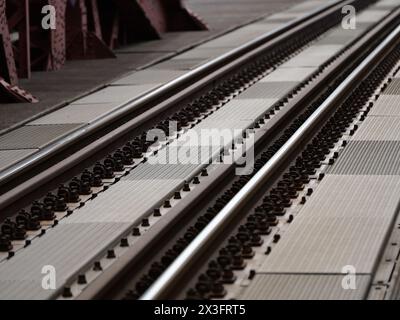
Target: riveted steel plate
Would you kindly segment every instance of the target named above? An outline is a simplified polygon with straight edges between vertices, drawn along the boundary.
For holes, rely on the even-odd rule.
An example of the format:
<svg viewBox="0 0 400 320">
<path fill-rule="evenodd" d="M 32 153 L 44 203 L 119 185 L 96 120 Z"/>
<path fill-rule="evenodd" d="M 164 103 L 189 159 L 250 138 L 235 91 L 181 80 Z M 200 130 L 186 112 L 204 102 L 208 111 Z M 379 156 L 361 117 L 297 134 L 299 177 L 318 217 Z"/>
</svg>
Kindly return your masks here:
<svg viewBox="0 0 400 320">
<path fill-rule="evenodd" d="M 20 150 L 0 150 L 0 170 L 2 170 L 11 165 L 36 152 L 39 149 L 22 149 Z"/>
<path fill-rule="evenodd" d="M 301 82 L 308 78 L 308 77 L 316 71 L 316 68 L 310 67 L 294 67 L 292 68 L 278 68 L 273 72 L 260 80 L 260 82 Z"/>
<path fill-rule="evenodd" d="M 344 48 L 344 44 L 338 45 L 329 45 L 315 45 L 308 48 L 303 51 L 288 61 L 281 65 L 281 68 L 290 67 L 317 67 L 321 65 L 332 57 L 336 54 L 342 49 Z"/>
<path fill-rule="evenodd" d="M 136 85 L 152 83 L 161 83 L 168 82 L 186 73 L 184 71 L 170 70 L 162 70 L 147 69 L 134 72 L 110 84 L 115 85 Z"/>
<path fill-rule="evenodd" d="M 49 114 L 35 120 L 29 123 L 31 125 L 54 124 L 73 123 L 77 124 L 84 123 L 91 123 L 96 119 L 106 114 L 116 108 L 115 104 L 109 103 L 94 103 L 92 104 L 72 104 L 57 110 Z"/>
<path fill-rule="evenodd" d="M 334 174 L 369 175 L 400 175 L 400 141 L 350 141 L 336 162 L 328 171 L 329 173 Z"/>
<path fill-rule="evenodd" d="M 56 139 L 61 137 L 76 128 L 80 126 L 79 124 L 58 124 L 54 125 L 47 125 L 23 126 L 0 136 L 0 150 L 9 149 L 31 149 L 40 148 L 48 144 Z"/>
<path fill-rule="evenodd" d="M 117 223 L 87 223 L 81 224 L 77 223 L 65 224 L 61 223 L 54 228 L 47 231 L 46 235 L 36 240 L 34 244 L 19 252 L 11 259 L 0 264 L 0 299 L 48 299 L 60 289 L 72 276 L 76 276 L 76 272 L 82 268 L 89 266 L 97 257 L 98 253 L 104 253 L 116 241 L 118 236 L 127 230 L 125 224 Z M 56 290 L 46 290 L 42 288 L 42 280 L 44 276 L 42 272 L 44 266 L 54 266 L 56 273 Z"/>
<path fill-rule="evenodd" d="M 371 279 L 369 275 L 356 275 L 356 290 L 345 290 L 342 285 L 344 275 L 315 275 L 293 274 L 257 274 L 240 296 L 239 299 L 270 300 L 358 300 L 365 299 Z"/>
<path fill-rule="evenodd" d="M 396 141 L 400 140 L 400 117 L 368 116 L 363 122 L 352 138 L 352 140 L 394 140 Z"/>
<path fill-rule="evenodd" d="M 354 266 L 355 272 L 360 273 L 371 274 L 379 258 L 387 236 L 391 230 L 399 205 L 399 195 L 392 190 L 400 190 L 400 176 L 329 175 L 327 175 L 310 198 L 306 203 L 258 271 L 264 273 L 342 273 L 343 268 L 348 265 Z"/>
<path fill-rule="evenodd" d="M 120 86 L 110 86 L 95 92 L 89 95 L 73 102 L 75 104 L 103 103 L 122 103 L 138 97 L 155 88 L 161 84 L 142 84 L 144 85 Z"/>
<path fill-rule="evenodd" d="M 283 98 L 287 94 L 291 92 L 299 83 L 297 82 L 284 82 L 281 81 L 277 82 L 259 82 L 254 85 L 238 96 L 237 99 L 241 100 L 244 99 L 264 99 Z"/>
<path fill-rule="evenodd" d="M 400 95 L 400 79 L 398 78 L 394 78 L 392 81 L 384 91 L 384 94 L 387 95 Z"/>
</svg>

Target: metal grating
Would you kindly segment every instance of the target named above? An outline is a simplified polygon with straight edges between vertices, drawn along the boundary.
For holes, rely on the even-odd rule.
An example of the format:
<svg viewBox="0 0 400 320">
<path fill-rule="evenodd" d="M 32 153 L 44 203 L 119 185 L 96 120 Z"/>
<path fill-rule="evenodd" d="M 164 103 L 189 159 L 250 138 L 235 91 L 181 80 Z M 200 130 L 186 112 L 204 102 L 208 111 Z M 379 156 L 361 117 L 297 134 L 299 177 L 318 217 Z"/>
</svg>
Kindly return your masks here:
<svg viewBox="0 0 400 320">
<path fill-rule="evenodd" d="M 269 300 L 360 300 L 365 298 L 371 280 L 369 275 L 356 275 L 356 289 L 351 289 L 345 290 L 342 286 L 343 275 L 315 275 L 293 274 L 257 274 L 248 287 L 244 289 L 243 294 L 239 296 L 240 299 Z"/>
<path fill-rule="evenodd" d="M 39 149 L 24 149 L 22 150 L 0 150 L 0 170 L 3 170 L 7 167 L 15 163 L 32 154 L 38 150 Z"/>
<path fill-rule="evenodd" d="M 400 117 L 390 117 L 372 116 L 368 116 L 364 121 L 360 127 L 356 132 L 352 138 L 352 140 L 376 140 L 380 141 L 385 140 L 389 140 L 400 141 Z"/>
<path fill-rule="evenodd" d="M 55 125 L 23 126 L 19 128 L 0 136 L 0 150 L 9 149 L 31 149 L 40 148 L 48 144 L 58 138 L 66 134 L 79 126 L 80 125 L 74 124 L 59 124 Z"/>
<path fill-rule="evenodd" d="M 331 174 L 369 175 L 400 175 L 400 141 L 350 141 L 348 145 L 340 156 L 338 160 L 328 171 Z"/>
<path fill-rule="evenodd" d="M 342 273 L 343 267 L 349 265 L 354 266 L 357 273 L 371 274 L 374 268 L 398 210 L 399 196 L 392 190 L 398 190 L 400 186 L 400 176 L 327 175 L 322 181 L 312 196 L 306 203 L 276 246 L 260 268 L 260 272 L 267 273 Z"/>
<path fill-rule="evenodd" d="M 48 231 L 45 237 L 37 239 L 34 244 L 24 250 L 11 259 L 0 264 L 0 299 L 45 299 L 49 298 L 71 278 L 77 271 L 93 262 L 99 252 L 103 252 L 115 241 L 117 236 L 126 230 L 126 225 L 118 223 L 97 223 L 75 224 L 65 224 L 61 223 L 57 227 Z M 42 268 L 46 265 L 54 266 L 56 273 L 56 290 L 44 290 L 41 285 L 44 274 L 42 274 Z"/>
</svg>

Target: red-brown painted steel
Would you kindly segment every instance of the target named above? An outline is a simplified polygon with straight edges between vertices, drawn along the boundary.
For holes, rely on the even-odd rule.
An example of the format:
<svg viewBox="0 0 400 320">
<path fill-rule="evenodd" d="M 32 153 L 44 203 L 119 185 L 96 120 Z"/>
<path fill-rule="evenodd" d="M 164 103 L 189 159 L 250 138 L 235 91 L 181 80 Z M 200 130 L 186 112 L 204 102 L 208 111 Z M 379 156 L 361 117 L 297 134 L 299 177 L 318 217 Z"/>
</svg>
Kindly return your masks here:
<svg viewBox="0 0 400 320">
<path fill-rule="evenodd" d="M 87 1 L 83 0 L 79 0 L 74 3 L 68 2 L 66 10 L 66 35 L 67 59 L 86 59 L 109 58 L 114 58 L 115 56 L 108 46 L 101 40 L 101 31 L 97 6 L 96 2 L 92 0 Z M 92 23 L 90 27 L 88 21 L 91 18 Z"/>
<path fill-rule="evenodd" d="M 13 85 L 17 84 L 18 80 L 16 68 L 13 51 L 9 30 L 7 17 L 6 14 L 6 5 L 5 0 L 0 0 L 0 76 L 4 78 L 7 82 Z"/>
<path fill-rule="evenodd" d="M 169 31 L 202 30 L 206 30 L 207 26 L 195 15 L 183 5 L 182 0 L 122 0 L 104 1 L 100 0 L 99 2 L 103 34 L 110 47 L 131 43 L 139 40 L 158 39 L 162 37 L 162 33 Z"/>
</svg>

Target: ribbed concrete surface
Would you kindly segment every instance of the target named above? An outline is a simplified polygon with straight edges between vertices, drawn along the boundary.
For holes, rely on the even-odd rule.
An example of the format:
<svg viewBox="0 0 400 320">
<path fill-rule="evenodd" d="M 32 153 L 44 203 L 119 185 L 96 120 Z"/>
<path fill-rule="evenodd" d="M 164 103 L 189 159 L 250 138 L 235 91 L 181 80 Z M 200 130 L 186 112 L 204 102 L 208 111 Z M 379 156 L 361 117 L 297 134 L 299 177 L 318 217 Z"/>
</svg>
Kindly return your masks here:
<svg viewBox="0 0 400 320">
<path fill-rule="evenodd" d="M 0 149 L 28 149 L 39 148 L 44 146 L 54 140 L 66 134 L 80 125 L 76 124 L 57 124 L 55 125 L 46 125 L 28 126 L 24 126 L 8 133 L 4 135 L 0 136 Z"/>
<path fill-rule="evenodd" d="M 400 198 L 394 190 L 400 190 L 400 176 L 332 175 L 327 175 L 307 202 L 259 270 L 262 273 L 321 273 L 340 274 L 344 266 L 349 265 L 354 266 L 357 274 L 371 274 L 374 268 L 385 240 L 398 209 Z"/>
<path fill-rule="evenodd" d="M 327 171 L 331 174 L 364 175 L 400 175 L 400 141 L 350 141 L 348 145 L 344 150 L 335 164 Z"/>
<path fill-rule="evenodd" d="M 370 276 L 360 275 L 356 275 L 356 289 L 344 289 L 342 286 L 344 275 L 313 275 L 291 274 L 257 274 L 251 282 L 249 286 L 239 298 L 247 300 L 338 300 L 360 300 L 365 298 L 370 281 Z"/>
<path fill-rule="evenodd" d="M 352 138 L 352 140 L 373 140 L 380 141 L 387 140 L 400 141 L 400 117 L 388 117 L 374 116 L 370 116 L 365 119 L 360 127 L 356 132 Z"/>
<path fill-rule="evenodd" d="M 369 115 L 374 116 L 388 116 L 395 117 L 400 116 L 400 96 L 398 95 L 388 95 L 384 94 L 379 97 L 378 101 L 376 101 L 372 109 L 370 110 Z"/>
<path fill-rule="evenodd" d="M 105 254 L 105 252 L 108 247 L 118 235 L 126 230 L 126 225 L 118 223 L 77 223 L 73 224 L 61 224 L 56 228 L 50 230 L 46 236 L 38 239 L 36 244 L 29 247 L 24 250 L 23 254 L 17 254 L 12 260 L 0 264 L 0 299 L 46 299 L 52 296 L 71 276 L 75 276 L 79 269 L 93 262 L 94 252 Z M 44 266 L 53 266 L 56 271 L 56 290 L 45 290 L 42 286 L 42 280 L 46 274 L 42 274 L 42 270 Z"/>
</svg>

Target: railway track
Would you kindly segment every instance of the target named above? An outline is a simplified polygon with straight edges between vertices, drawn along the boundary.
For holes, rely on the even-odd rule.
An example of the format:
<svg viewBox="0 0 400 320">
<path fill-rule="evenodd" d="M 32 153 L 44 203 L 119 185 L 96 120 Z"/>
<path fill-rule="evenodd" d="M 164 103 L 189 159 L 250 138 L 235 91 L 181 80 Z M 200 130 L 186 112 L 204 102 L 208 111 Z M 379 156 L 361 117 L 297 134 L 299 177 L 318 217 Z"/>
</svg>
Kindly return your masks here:
<svg viewBox="0 0 400 320">
<path fill-rule="evenodd" d="M 26 271 L 22 265 L 34 258 L 36 264 L 60 264 L 63 279 L 54 290 L 44 291 L 40 288 L 41 273 L 28 272 L 29 292 L 22 293 L 21 288 L 27 282 L 0 283 L 1 297 L 18 297 L 33 294 L 43 298 L 70 299 L 86 299 L 235 298 L 231 293 L 238 278 L 254 276 L 255 269 L 246 267 L 261 252 L 267 256 L 282 236 L 277 230 L 283 225 L 290 225 L 295 216 L 286 212 L 293 204 L 303 203 L 313 194 L 313 182 L 323 179 L 324 173 L 319 171 L 322 162 L 332 163 L 337 158 L 342 136 L 356 130 L 355 119 L 365 116 L 363 109 L 373 94 L 398 68 L 398 55 L 400 8 L 394 8 L 382 20 L 369 24 L 361 33 L 348 36 L 332 53 L 325 56 L 317 64 L 299 71 L 298 80 L 292 81 L 289 87 L 276 89 L 269 100 L 248 114 L 246 120 L 225 122 L 234 129 L 240 123 L 241 128 L 220 146 L 195 144 L 197 163 L 157 163 L 168 152 L 185 150 L 188 136 L 197 130 L 208 129 L 217 120 L 224 129 L 224 119 L 244 106 L 229 107 L 240 100 L 266 89 L 268 78 L 280 74 L 283 78 L 297 77 L 285 70 L 304 53 L 325 42 L 330 33 L 339 30 L 342 6 L 349 4 L 367 12 L 376 1 L 336 1 L 314 12 L 198 68 L 179 79 L 161 87 L 101 119 L 91 127 L 56 142 L 38 154 L 0 174 L 0 207 L 2 219 L 0 249 L 0 274 L 18 278 Z M 248 164 L 250 154 L 254 154 L 254 170 L 238 176 L 237 172 Z M 57 260 L 64 241 L 71 237 L 77 241 Z M 128 200 L 123 193 L 132 181 L 136 183 L 132 193 L 140 197 Z M 169 133 L 163 137 L 148 136 L 155 130 Z M 58 257 L 53 263 L 46 253 L 51 251 Z M 124 210 L 118 207 L 118 201 L 125 204 Z M 202 146 L 211 152 L 201 154 Z"/>
</svg>

